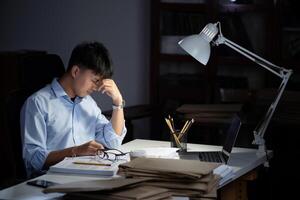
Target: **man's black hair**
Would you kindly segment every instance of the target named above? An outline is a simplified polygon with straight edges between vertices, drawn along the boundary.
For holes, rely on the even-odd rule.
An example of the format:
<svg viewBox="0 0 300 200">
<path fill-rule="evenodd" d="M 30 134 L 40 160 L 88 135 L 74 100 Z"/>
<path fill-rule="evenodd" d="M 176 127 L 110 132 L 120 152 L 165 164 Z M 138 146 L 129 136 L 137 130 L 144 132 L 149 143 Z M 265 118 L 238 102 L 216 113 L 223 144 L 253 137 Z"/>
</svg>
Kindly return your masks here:
<svg viewBox="0 0 300 200">
<path fill-rule="evenodd" d="M 83 68 L 92 70 L 97 74 L 101 75 L 104 78 L 109 78 L 111 77 L 113 73 L 112 66 L 112 62 L 108 51 L 103 44 L 102 44 L 98 42 L 83 42 L 75 47 L 72 52 L 71 56 L 69 60 L 67 71 L 71 70 L 71 68 L 76 64 L 79 68 Z"/>
</svg>

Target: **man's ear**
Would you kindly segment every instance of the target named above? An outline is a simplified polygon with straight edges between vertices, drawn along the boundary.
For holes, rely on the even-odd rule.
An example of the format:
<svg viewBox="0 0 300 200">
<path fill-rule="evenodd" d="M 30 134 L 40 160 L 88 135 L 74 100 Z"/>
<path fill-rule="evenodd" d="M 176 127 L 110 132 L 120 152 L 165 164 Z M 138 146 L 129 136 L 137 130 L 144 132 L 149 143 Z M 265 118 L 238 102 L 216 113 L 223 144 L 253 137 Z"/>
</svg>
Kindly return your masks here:
<svg viewBox="0 0 300 200">
<path fill-rule="evenodd" d="M 74 65 L 71 69 L 71 74 L 72 78 L 76 78 L 76 75 L 77 77 L 80 71 L 80 68 L 76 65 Z"/>
</svg>

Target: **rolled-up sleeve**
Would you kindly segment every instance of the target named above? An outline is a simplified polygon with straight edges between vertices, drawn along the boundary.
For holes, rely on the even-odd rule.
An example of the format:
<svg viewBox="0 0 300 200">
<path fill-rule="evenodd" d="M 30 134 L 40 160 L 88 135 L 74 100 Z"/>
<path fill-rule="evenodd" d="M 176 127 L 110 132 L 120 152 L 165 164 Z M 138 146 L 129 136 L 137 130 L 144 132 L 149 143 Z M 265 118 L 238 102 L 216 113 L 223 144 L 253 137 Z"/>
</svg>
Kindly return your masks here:
<svg viewBox="0 0 300 200">
<path fill-rule="evenodd" d="M 21 113 L 21 131 L 23 139 L 23 157 L 27 172 L 27 175 L 30 176 L 34 172 L 38 172 L 42 171 L 43 166 L 47 157 L 49 153 L 47 150 L 46 143 L 47 137 L 46 126 L 45 122 L 44 115 L 41 110 L 37 99 L 30 98 L 26 102 L 23 107 Z"/>
<path fill-rule="evenodd" d="M 103 115 L 100 112 L 97 118 L 96 129 L 96 140 L 104 145 L 109 148 L 119 148 L 121 145 L 124 138 L 126 134 L 127 130 L 125 126 L 125 120 L 121 135 L 118 135 L 114 130 L 112 126 L 112 123 Z"/>
</svg>

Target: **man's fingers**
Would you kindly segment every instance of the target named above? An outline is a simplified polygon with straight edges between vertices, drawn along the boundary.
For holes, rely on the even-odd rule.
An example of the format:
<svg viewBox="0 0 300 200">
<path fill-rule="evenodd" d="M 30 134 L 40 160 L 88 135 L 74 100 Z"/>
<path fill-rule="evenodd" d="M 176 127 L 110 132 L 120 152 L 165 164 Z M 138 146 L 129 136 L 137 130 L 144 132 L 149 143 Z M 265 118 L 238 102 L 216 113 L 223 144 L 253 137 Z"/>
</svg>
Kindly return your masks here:
<svg viewBox="0 0 300 200">
<path fill-rule="evenodd" d="M 98 91 L 100 91 L 104 88 L 104 84 L 102 84 L 98 89 Z"/>
<path fill-rule="evenodd" d="M 88 149 L 88 153 L 91 155 L 95 155 L 99 153 L 99 151 L 100 151 L 104 148 L 98 148 L 94 146 L 90 146 Z"/>
<path fill-rule="evenodd" d="M 80 155 L 93 155 L 98 154 L 96 153 L 100 150 L 98 149 L 104 149 L 104 146 L 101 144 L 93 140 L 91 141 L 85 143 L 85 144 L 78 146 L 77 150 L 77 154 Z"/>
<path fill-rule="evenodd" d="M 104 148 L 103 145 L 93 140 L 91 143 L 92 147 L 99 149 L 103 149 Z"/>
<path fill-rule="evenodd" d="M 113 86 L 109 84 L 105 85 L 100 86 L 99 90 L 101 90 L 109 88 L 113 88 Z"/>
<path fill-rule="evenodd" d="M 100 92 L 101 90 L 102 94 L 112 90 L 112 87 L 110 86 L 107 86 L 103 87 L 103 88 L 99 90 Z"/>
</svg>

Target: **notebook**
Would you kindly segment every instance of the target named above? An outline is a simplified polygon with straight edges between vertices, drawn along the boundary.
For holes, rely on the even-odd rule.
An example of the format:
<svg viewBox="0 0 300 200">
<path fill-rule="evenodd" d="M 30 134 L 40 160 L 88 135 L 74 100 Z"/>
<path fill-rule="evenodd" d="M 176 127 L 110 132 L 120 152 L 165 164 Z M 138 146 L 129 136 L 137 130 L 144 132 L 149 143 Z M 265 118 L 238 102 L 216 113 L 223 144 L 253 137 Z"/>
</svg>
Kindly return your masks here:
<svg viewBox="0 0 300 200">
<path fill-rule="evenodd" d="M 116 162 L 114 163 L 109 162 L 111 161 L 104 160 L 100 161 L 96 161 L 93 156 L 84 156 L 80 157 L 66 157 L 65 159 L 49 168 L 49 172 L 62 173 L 83 174 L 97 175 L 106 176 L 113 176 L 117 173 L 118 169 L 118 164 L 120 164 Z"/>
<path fill-rule="evenodd" d="M 241 121 L 239 116 L 235 114 L 232 119 L 231 123 L 227 131 L 226 138 L 226 139 L 223 146 L 222 151 L 216 151 L 196 152 L 179 152 L 179 155 L 180 159 L 196 160 L 198 159 L 201 161 L 214 162 L 227 164 L 231 151 L 234 145 L 239 131 L 241 126 Z"/>
</svg>

